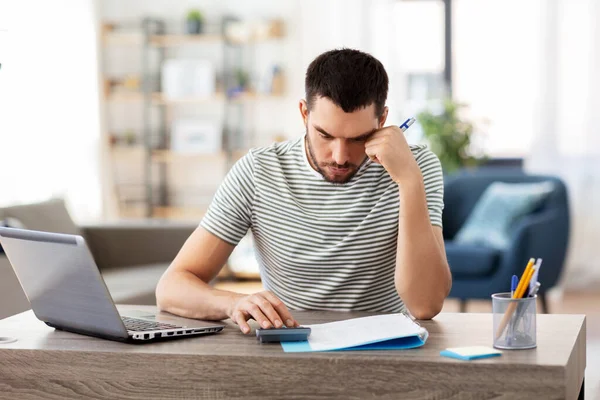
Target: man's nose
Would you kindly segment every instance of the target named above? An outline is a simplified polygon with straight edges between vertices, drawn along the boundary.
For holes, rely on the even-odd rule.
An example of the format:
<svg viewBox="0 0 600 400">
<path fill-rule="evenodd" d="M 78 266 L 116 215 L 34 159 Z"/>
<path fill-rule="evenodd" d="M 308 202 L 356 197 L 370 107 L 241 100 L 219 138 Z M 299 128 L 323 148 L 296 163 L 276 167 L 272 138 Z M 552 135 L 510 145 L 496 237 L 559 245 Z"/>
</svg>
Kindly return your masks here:
<svg viewBox="0 0 600 400">
<path fill-rule="evenodd" d="M 349 151 L 348 147 L 345 142 L 346 141 L 338 140 L 334 144 L 333 155 L 333 159 L 338 165 L 342 165 L 346 164 L 349 160 Z"/>
</svg>

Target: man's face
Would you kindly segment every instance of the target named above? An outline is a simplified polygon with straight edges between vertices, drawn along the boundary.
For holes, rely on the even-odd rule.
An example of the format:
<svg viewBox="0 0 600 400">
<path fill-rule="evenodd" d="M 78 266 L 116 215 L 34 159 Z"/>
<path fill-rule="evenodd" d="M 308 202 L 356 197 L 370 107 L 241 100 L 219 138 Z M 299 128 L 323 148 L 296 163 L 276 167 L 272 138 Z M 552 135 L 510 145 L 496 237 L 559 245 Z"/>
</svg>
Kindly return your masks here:
<svg viewBox="0 0 600 400">
<path fill-rule="evenodd" d="M 365 149 L 365 142 L 376 130 L 382 127 L 385 122 L 388 111 L 387 106 L 381 118 L 376 116 L 374 104 L 350 113 L 345 112 L 328 98 L 319 97 L 314 100 L 312 109 L 308 112 L 306 100 L 300 100 L 300 109 L 307 132 L 307 139 L 306 143 L 308 158 L 312 166 L 329 182 L 342 184 L 348 182 L 356 173 L 359 167 L 366 158 Z"/>
</svg>

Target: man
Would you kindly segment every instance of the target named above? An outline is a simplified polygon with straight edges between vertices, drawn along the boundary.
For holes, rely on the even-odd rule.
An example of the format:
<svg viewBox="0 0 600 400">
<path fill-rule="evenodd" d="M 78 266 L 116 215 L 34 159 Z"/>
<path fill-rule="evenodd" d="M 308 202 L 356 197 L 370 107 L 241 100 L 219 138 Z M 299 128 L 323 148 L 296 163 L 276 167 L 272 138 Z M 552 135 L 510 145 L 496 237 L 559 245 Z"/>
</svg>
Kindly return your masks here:
<svg viewBox="0 0 600 400">
<path fill-rule="evenodd" d="M 390 312 L 409 312 L 418 319 L 430 319 L 439 313 L 451 286 L 451 277 L 446 258 L 442 234 L 443 182 L 441 166 L 437 157 L 423 146 L 409 146 L 399 126 L 385 126 L 388 110 L 385 105 L 388 89 L 388 77 L 382 64 L 370 55 L 355 50 L 343 49 L 320 54 L 308 67 L 305 83 L 306 97 L 298 106 L 307 132 L 302 138 L 252 150 L 234 165 L 217 192 L 207 213 L 159 282 L 156 292 L 159 308 L 182 316 L 203 319 L 232 319 L 244 333 L 250 332 L 248 319 L 254 319 L 263 327 L 299 326 L 288 309 L 347 310 Z M 213 289 L 207 284 L 216 276 L 248 229 L 252 230 L 263 284 L 268 291 L 247 295 Z"/>
</svg>

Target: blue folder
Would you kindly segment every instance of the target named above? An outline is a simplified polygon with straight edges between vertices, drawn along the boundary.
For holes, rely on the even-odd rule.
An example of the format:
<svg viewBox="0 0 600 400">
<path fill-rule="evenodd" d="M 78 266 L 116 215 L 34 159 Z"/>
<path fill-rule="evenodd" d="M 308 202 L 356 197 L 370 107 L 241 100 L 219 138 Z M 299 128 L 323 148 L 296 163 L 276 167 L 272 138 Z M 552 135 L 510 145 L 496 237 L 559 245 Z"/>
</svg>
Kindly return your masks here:
<svg viewBox="0 0 600 400">
<path fill-rule="evenodd" d="M 369 343 L 354 347 L 340 348 L 329 350 L 323 350 L 326 351 L 340 351 L 345 350 L 349 351 L 362 350 L 395 350 L 416 348 L 425 345 L 426 337 L 422 337 L 418 335 L 406 337 L 397 338 Z M 307 341 L 300 341 L 298 342 L 282 342 L 281 344 L 285 352 L 310 352 L 315 351 L 310 347 L 310 343 Z"/>
</svg>

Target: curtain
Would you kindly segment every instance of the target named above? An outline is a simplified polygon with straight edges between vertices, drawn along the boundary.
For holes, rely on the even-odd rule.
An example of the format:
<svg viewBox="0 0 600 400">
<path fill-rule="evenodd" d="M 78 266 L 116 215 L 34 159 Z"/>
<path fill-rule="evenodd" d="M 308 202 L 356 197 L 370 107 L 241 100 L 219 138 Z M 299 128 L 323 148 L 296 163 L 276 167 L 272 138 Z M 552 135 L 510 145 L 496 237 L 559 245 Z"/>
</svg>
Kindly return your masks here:
<svg viewBox="0 0 600 400">
<path fill-rule="evenodd" d="M 20 0 L 0 2 L 0 136 L 0 206 L 40 201 L 53 197 L 64 197 L 74 219 L 79 221 L 99 218 L 102 213 L 100 163 L 100 141 L 98 79 L 97 29 L 94 0 Z"/>
<path fill-rule="evenodd" d="M 568 188 L 572 220 L 569 252 L 563 282 L 565 288 L 570 290 L 597 287 L 600 282 L 600 269 L 598 261 L 600 254 L 600 207 L 600 97 L 600 30 L 597 25 L 597 20 L 600 15 L 600 0 L 549 0 L 542 3 L 541 13 L 542 27 L 541 59 L 537 92 L 536 126 L 532 148 L 526 161 L 526 169 L 531 172 L 553 174 L 563 178 Z"/>
</svg>

